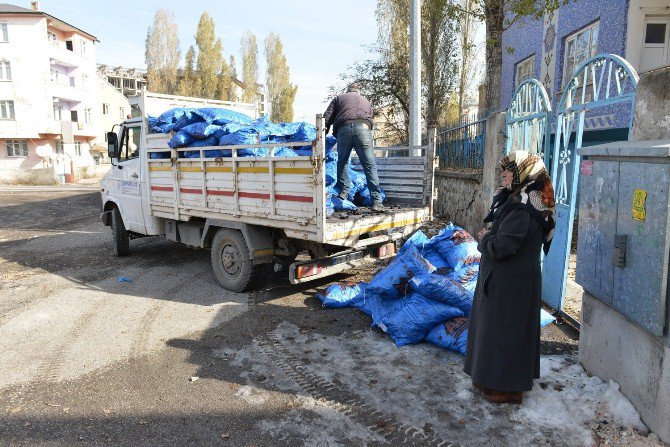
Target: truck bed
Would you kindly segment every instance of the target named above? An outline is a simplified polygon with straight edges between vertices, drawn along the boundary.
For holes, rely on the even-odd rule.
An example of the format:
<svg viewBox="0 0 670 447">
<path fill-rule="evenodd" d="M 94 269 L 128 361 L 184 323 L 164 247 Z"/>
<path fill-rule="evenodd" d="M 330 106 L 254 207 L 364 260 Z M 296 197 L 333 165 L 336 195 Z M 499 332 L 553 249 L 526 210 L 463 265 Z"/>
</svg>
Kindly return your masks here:
<svg viewBox="0 0 670 447">
<path fill-rule="evenodd" d="M 285 144 L 296 146 L 313 145 L 314 155 L 294 157 L 240 157 L 206 158 L 205 150 L 232 149 L 234 156 L 238 148 L 265 146 L 261 144 L 238 146 L 168 149 L 169 134 L 147 134 L 146 138 L 148 186 L 151 212 L 153 216 L 185 221 L 195 218 L 202 218 L 235 221 L 283 229 L 287 237 L 347 247 L 352 247 L 390 237 L 389 233 L 394 230 L 407 233 L 432 217 L 434 153 L 430 145 L 412 150 L 418 154 L 410 157 L 408 148 L 385 148 L 377 150 L 378 171 L 382 188 L 386 190 L 388 211 L 374 214 L 364 207 L 356 213 L 336 213 L 327 219 L 325 207 L 325 156 L 322 141 Z M 155 152 L 171 153 L 171 159 L 151 159 L 149 155 Z M 184 151 L 200 151 L 200 158 L 183 158 Z M 353 169 L 361 169 L 357 157 L 352 157 Z"/>
</svg>

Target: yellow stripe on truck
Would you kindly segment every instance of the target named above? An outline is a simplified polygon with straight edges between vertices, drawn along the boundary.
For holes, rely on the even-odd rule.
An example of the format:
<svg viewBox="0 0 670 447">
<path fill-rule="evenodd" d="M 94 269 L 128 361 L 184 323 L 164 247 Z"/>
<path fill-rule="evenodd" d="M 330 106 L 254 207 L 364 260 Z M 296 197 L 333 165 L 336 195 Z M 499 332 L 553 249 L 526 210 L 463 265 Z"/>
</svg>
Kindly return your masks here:
<svg viewBox="0 0 670 447">
<path fill-rule="evenodd" d="M 269 168 L 265 167 L 238 167 L 237 171 L 239 172 L 237 173 L 269 173 Z"/>
<path fill-rule="evenodd" d="M 231 167 L 213 167 L 207 166 L 206 169 L 207 172 L 220 172 L 231 173 L 233 172 L 233 168 Z"/>
<path fill-rule="evenodd" d="M 172 167 L 168 166 L 150 166 L 149 169 L 149 171 L 172 171 Z"/>
<path fill-rule="evenodd" d="M 273 170 L 278 174 L 286 174 L 309 175 L 313 173 L 313 172 L 312 168 L 287 168 L 277 167 Z"/>
<path fill-rule="evenodd" d="M 346 238 L 350 236 L 358 235 L 367 233 L 375 231 L 379 231 L 387 229 L 392 228 L 414 224 L 423 222 L 426 218 L 414 218 L 400 221 L 394 221 L 386 223 L 360 228 L 353 229 L 347 232 L 335 233 L 331 239 L 332 240 L 337 240 Z"/>
</svg>

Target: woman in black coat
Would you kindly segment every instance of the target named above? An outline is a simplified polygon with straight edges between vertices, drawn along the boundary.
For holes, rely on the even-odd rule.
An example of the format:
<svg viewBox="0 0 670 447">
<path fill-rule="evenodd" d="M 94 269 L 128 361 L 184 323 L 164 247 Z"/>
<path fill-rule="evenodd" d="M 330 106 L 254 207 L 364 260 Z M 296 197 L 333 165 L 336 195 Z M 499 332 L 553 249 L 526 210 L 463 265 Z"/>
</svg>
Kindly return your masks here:
<svg viewBox="0 0 670 447">
<path fill-rule="evenodd" d="M 502 173 L 501 187 L 494 197 L 491 211 L 485 220 L 492 227 L 480 231 L 478 248 L 482 256 L 469 325 L 466 356 L 464 369 L 484 398 L 494 403 L 521 403 L 523 391 L 531 390 L 534 378 L 539 378 L 540 354 L 540 310 L 541 278 L 540 249 L 548 251 L 555 224 L 555 208 L 553 187 L 541 157 L 522 151 L 515 151 L 501 161 Z"/>
</svg>

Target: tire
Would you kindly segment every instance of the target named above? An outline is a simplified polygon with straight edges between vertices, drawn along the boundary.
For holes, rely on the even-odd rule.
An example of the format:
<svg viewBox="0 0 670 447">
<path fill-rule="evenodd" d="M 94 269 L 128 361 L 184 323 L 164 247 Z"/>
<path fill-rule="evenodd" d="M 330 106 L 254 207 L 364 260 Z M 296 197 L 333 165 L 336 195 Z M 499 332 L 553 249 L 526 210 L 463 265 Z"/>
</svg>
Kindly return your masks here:
<svg viewBox="0 0 670 447">
<path fill-rule="evenodd" d="M 222 228 L 218 230 L 213 240 L 211 248 L 211 257 L 212 267 L 217 280 L 222 287 L 233 292 L 244 292 L 248 291 L 257 284 L 263 272 L 267 272 L 267 265 L 253 265 L 250 251 L 244 237 L 240 231 Z"/>
<path fill-rule="evenodd" d="M 113 237 L 114 253 L 118 256 L 125 256 L 130 254 L 129 241 L 129 236 L 122 219 L 120 212 L 118 208 L 114 208 L 112 212 L 112 225 L 111 225 Z"/>
</svg>

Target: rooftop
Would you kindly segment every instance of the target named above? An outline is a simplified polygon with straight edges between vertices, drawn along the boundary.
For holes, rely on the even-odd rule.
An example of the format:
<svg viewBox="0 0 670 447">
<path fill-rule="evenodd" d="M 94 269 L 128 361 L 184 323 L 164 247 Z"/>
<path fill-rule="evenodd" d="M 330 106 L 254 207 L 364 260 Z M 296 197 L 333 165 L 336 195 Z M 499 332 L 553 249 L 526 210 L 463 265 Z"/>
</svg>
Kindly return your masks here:
<svg viewBox="0 0 670 447">
<path fill-rule="evenodd" d="M 83 30 L 68 23 L 49 14 L 39 10 L 29 9 L 5 3 L 0 3 L 0 15 L 40 15 L 46 17 L 52 26 L 61 27 L 70 31 L 75 31 L 85 35 L 98 43 L 100 41 L 93 35 L 84 31 Z"/>
</svg>

